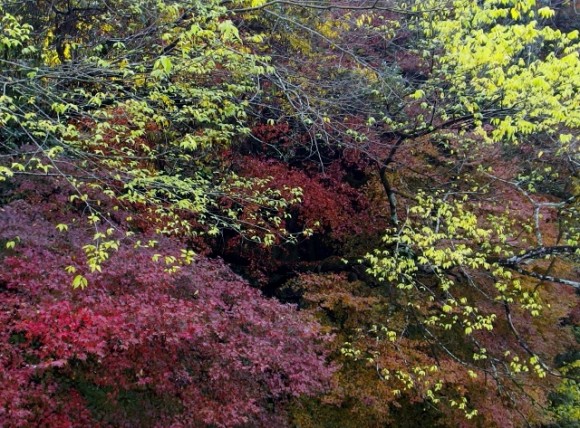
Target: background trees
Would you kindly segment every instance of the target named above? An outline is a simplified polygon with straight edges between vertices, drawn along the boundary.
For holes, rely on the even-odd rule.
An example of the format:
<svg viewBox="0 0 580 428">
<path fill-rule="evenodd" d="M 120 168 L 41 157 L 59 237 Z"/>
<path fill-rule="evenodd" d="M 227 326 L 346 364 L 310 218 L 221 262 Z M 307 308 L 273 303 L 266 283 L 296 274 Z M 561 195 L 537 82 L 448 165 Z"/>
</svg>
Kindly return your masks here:
<svg viewBox="0 0 580 428">
<path fill-rule="evenodd" d="M 271 13 L 249 15 L 248 29 L 266 25 L 296 34 L 285 39 L 274 34 L 269 44 L 283 65 L 270 79 L 271 98 L 280 123 L 263 124 L 254 135 L 264 144 L 257 150 L 324 179 L 336 190 L 342 185 L 356 189 L 359 214 L 350 214 L 352 229 L 368 239 L 339 241 L 327 229 L 314 237 L 334 249 L 326 252 L 352 261 L 346 267 L 311 252 L 312 258 L 323 258 L 314 268 L 318 271 L 346 271 L 350 282 L 340 280 L 313 300 L 328 313 L 323 316 L 347 336 L 343 355 L 365 363 L 399 395 L 414 388 L 417 400 L 460 409 L 469 417 L 476 417 L 473 408 L 488 409 L 477 417 L 500 426 L 519 418 L 540 421 L 535 410 L 539 391 L 549 383 L 544 374 L 555 355 L 545 351 L 574 341 L 563 328 L 557 345 L 544 346 L 549 340 L 540 332 L 577 305 L 574 297 L 555 319 L 556 292 L 574 296 L 577 243 L 577 159 L 578 51 L 578 32 L 565 33 L 552 26 L 555 11 L 532 2 L 500 2 L 409 5 L 408 10 L 388 3 L 277 3 Z M 315 286 L 311 275 L 285 286 L 282 294 L 302 293 L 305 306 Z M 485 393 L 477 398 L 478 388 L 496 388 L 496 394 L 504 399 L 504 413 L 491 411 Z M 385 403 L 383 392 L 360 394 L 349 390 L 362 403 Z M 376 242 L 376 227 L 388 228 L 383 242 Z M 355 262 L 367 252 L 370 270 Z M 276 145 L 271 141 L 283 124 L 285 131 Z M 535 370 L 539 378 L 522 377 L 523 372 Z M 351 283 L 362 278 L 369 288 Z M 402 360 L 393 361 L 393 353 L 406 355 Z M 553 305 L 546 314 L 547 301 Z"/>
</svg>

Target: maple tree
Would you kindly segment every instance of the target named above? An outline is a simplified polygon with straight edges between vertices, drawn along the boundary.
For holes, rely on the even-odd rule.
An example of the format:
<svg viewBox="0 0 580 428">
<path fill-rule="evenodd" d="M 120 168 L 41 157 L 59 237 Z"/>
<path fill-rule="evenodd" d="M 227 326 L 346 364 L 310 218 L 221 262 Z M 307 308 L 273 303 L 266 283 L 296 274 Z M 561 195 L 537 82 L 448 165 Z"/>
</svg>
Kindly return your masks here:
<svg viewBox="0 0 580 428">
<path fill-rule="evenodd" d="M 160 238 L 154 248 L 124 246 L 104 264 L 102 272 L 91 273 L 80 248 L 91 234 L 91 224 L 85 220 L 76 222 L 67 230 L 55 232 L 54 225 L 75 214 L 75 207 L 67 203 L 69 195 L 62 182 L 38 183 L 32 191 L 27 183 L 19 190 L 32 193 L 27 198 L 4 205 L 0 219 L 0 239 L 4 242 L 18 238 L 18 244 L 3 253 L 0 280 L 2 299 L 2 328 L 0 423 L 4 426 L 28 426 L 32 424 L 51 426 L 160 426 L 270 426 L 279 422 L 290 397 L 314 393 L 327 387 L 331 370 L 325 361 L 324 340 L 314 323 L 300 316 L 296 309 L 265 298 L 227 268 L 222 262 L 198 257 L 192 265 L 184 261 L 182 243 Z M 92 285 L 85 290 L 73 289 L 67 278 L 70 267 L 84 272 Z"/>
</svg>

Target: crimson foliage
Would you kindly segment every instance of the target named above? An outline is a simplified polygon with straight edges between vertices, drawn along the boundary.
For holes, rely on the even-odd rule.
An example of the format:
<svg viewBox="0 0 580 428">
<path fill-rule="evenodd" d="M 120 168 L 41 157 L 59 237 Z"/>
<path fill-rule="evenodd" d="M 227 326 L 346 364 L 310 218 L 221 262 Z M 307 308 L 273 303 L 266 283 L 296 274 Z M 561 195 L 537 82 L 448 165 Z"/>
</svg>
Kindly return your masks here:
<svg viewBox="0 0 580 428">
<path fill-rule="evenodd" d="M 326 364 L 324 350 L 316 324 L 301 318 L 295 308 L 265 298 L 229 270 L 221 261 L 199 258 L 191 265 L 183 266 L 175 273 L 168 273 L 165 256 L 179 257 L 182 246 L 178 242 L 160 238 L 155 248 L 129 248 L 125 246 L 104 265 L 102 273 L 85 273 L 91 285 L 83 290 L 72 288 L 66 266 L 74 266 L 78 272 L 86 272 L 82 246 L 91 240 L 95 228 L 78 219 L 68 231 L 59 232 L 54 228 L 59 216 L 72 215 L 74 209 L 64 209 L 65 195 L 53 195 L 15 201 L 0 208 L 0 244 L 12 239 L 19 241 L 15 248 L 0 253 L 0 426 L 22 426 L 279 426 L 284 424 L 284 406 L 290 397 L 315 393 L 324 389 L 332 371 Z M 163 255 L 157 263 L 151 260 L 156 253 Z M 149 240 L 137 234 L 136 239 Z"/>
</svg>

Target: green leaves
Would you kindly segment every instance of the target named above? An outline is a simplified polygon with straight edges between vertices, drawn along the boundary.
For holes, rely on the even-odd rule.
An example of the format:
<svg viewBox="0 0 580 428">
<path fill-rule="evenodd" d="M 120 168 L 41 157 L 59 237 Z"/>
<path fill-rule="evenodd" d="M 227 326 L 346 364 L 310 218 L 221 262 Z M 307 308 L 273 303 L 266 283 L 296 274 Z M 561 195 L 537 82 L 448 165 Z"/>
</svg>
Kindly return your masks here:
<svg viewBox="0 0 580 428">
<path fill-rule="evenodd" d="M 543 18 L 553 17 L 554 11 L 546 7 L 536 9 L 536 1 L 487 1 L 481 6 L 473 2 L 456 2 L 457 7 L 448 18 L 435 21 L 434 25 L 428 25 L 429 31 L 435 28 L 437 43 L 445 50 L 440 59 L 445 71 L 445 79 L 452 84 L 452 90 L 462 102 L 464 109 L 471 113 L 483 112 L 485 106 L 493 105 L 496 112 L 486 113 L 492 116 L 493 130 L 485 130 L 480 126 L 479 131 L 491 141 L 516 141 L 523 136 L 543 132 L 557 136 L 562 128 L 580 128 L 580 114 L 577 107 L 580 103 L 580 61 L 578 55 L 579 44 L 577 33 L 564 34 L 548 26 L 542 26 L 534 18 L 537 14 Z M 514 22 L 505 23 L 506 13 Z M 476 94 L 482 98 L 473 104 Z"/>
<path fill-rule="evenodd" d="M 0 21 L 0 53 L 9 54 L 14 54 L 19 51 L 23 54 L 34 53 L 34 48 L 26 45 L 30 39 L 33 28 L 30 24 L 22 23 L 20 18 L 4 11 L 2 6 L 0 3 L 0 11 L 3 15 Z"/>
<path fill-rule="evenodd" d="M 270 246 L 285 234 L 280 212 L 293 201 L 273 192 L 264 182 L 222 173 L 216 161 L 221 150 L 248 134 L 245 99 L 258 92 L 257 77 L 266 71 L 268 59 L 252 53 L 244 47 L 243 37 L 218 0 L 205 2 L 118 2 L 115 8 L 87 12 L 81 7 L 70 12 L 79 23 L 75 31 L 57 37 L 58 20 L 52 9 L 41 6 L 34 14 L 26 9 L 19 10 L 22 16 L 5 12 L 0 22 L 0 51 L 9 49 L 10 63 L 1 60 L 0 86 L 12 88 L 0 94 L 0 139 L 13 142 L 13 150 L 7 154 L 18 168 L 0 166 L 0 180 L 10 179 L 17 172 L 62 175 L 74 189 L 96 228 L 108 215 L 97 206 L 100 197 L 143 209 L 157 232 L 190 236 L 206 232 L 216 237 L 225 227 Z M 84 246 L 91 270 L 98 270 L 118 244 L 100 237 L 97 242 Z M 39 46 L 38 56 L 27 56 L 15 49 L 29 46 Z M 235 200 L 235 207 L 221 211 L 219 201 L 223 198 Z M 18 155 L 21 146 L 32 146 L 34 155 Z M 43 23 L 33 32 L 29 22 L 35 22 L 39 15 Z M 250 205 L 265 208 L 245 210 Z"/>
<path fill-rule="evenodd" d="M 151 75 L 153 77 L 169 77 L 170 76 L 173 65 L 170 57 L 166 56 L 162 56 L 155 61 Z"/>
<path fill-rule="evenodd" d="M 87 287 L 88 283 L 87 279 L 82 275 L 76 275 L 73 280 L 72 283 L 72 287 L 76 289 L 76 288 L 80 288 L 83 289 Z"/>
<path fill-rule="evenodd" d="M 235 26 L 230 20 L 219 22 L 218 29 L 221 34 L 221 37 L 224 42 L 228 42 L 231 41 L 235 42 L 237 41 L 241 42 L 241 39 L 238 30 Z"/>
</svg>

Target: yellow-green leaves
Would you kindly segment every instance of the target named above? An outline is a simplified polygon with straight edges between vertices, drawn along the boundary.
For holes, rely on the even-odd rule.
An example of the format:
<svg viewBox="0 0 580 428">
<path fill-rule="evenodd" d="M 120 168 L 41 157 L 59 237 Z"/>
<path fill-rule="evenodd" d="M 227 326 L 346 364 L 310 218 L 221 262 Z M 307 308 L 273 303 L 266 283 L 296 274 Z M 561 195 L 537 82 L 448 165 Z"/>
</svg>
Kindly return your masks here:
<svg viewBox="0 0 580 428">
<path fill-rule="evenodd" d="M 436 39 L 445 52 L 439 59 L 446 79 L 452 83 L 451 90 L 461 101 L 466 111 L 474 114 L 487 110 L 484 114 L 492 118 L 493 127 L 480 132 L 492 141 L 515 141 L 522 136 L 542 132 L 557 135 L 562 128 L 580 128 L 580 67 L 579 53 L 578 32 L 565 34 L 537 21 L 536 16 L 546 19 L 553 16 L 554 11 L 546 7 L 539 7 L 538 2 L 531 0 L 521 1 L 515 0 L 495 1 L 487 0 L 482 4 L 470 1 L 457 1 L 454 11 L 449 15 L 428 24 L 429 31 L 435 29 Z M 506 16 L 512 19 L 506 22 Z"/>
<path fill-rule="evenodd" d="M 0 181 L 2 181 L 7 180 L 5 179 L 11 177 L 15 174 L 14 173 L 11 168 L 6 167 L 4 166 L 0 166 Z"/>
<path fill-rule="evenodd" d="M 5 242 L 4 247 L 7 249 L 14 249 L 19 241 L 20 243 L 20 238 L 17 236 L 12 239 L 9 239 L 9 240 Z"/>
<path fill-rule="evenodd" d="M 30 24 L 22 23 L 20 18 L 4 11 L 0 4 L 0 12 L 3 16 L 0 19 L 0 53 L 11 53 L 19 51 L 23 54 L 33 53 L 35 48 L 24 45 L 30 40 L 33 28 Z"/>
<path fill-rule="evenodd" d="M 114 10 L 104 9 L 84 20 L 69 34 L 58 34 L 54 11 L 39 6 L 46 19 L 34 31 L 27 22 L 36 22 L 32 16 L 16 16 L 22 11 L 4 2 L 0 26 L 0 48 L 2 71 L 0 77 L 0 127 L 3 147 L 15 147 L 9 162 L 0 167 L 0 182 L 20 173 L 62 175 L 74 189 L 71 203 L 82 203 L 89 222 L 96 228 L 95 239 L 84 246 L 90 272 L 96 272 L 121 243 L 100 231 L 107 213 L 100 212 L 101 197 L 112 200 L 122 208 L 139 207 L 158 233 L 188 235 L 206 234 L 217 237 L 226 228 L 243 234 L 249 239 L 267 245 L 292 237 L 284 229 L 284 210 L 300 198 L 291 191 L 280 192 L 266 180 L 241 178 L 221 170 L 216 160 L 225 147 L 249 134 L 246 118 L 247 100 L 258 91 L 257 77 L 269 70 L 267 57 L 256 55 L 244 46 L 246 34 L 241 34 L 220 1 L 186 2 L 161 0 L 147 3 L 120 1 Z M 23 145 L 34 147 L 22 156 L 17 149 Z M 219 205 L 222 200 L 234 201 L 224 209 Z M 39 55 L 25 55 L 33 52 L 32 46 L 39 46 Z M 65 233 L 67 225 L 59 224 L 56 229 Z M 252 1 L 250 6 L 260 6 L 262 1 Z"/>
<path fill-rule="evenodd" d="M 405 317 L 419 324 L 417 336 L 413 338 L 414 343 L 424 340 L 462 364 L 468 378 L 475 381 L 481 373 L 481 368 L 498 363 L 483 345 L 489 341 L 490 333 L 506 325 L 506 311 L 527 311 L 533 316 L 538 315 L 543 307 L 533 284 L 525 283 L 514 273 L 499 262 L 501 255 L 511 254 L 504 225 L 501 221 L 478 218 L 471 210 L 467 199 L 455 200 L 448 196 L 426 196 L 422 191 L 416 195 L 417 204 L 408 209 L 408 215 L 401 227 L 386 231 L 381 248 L 366 256 L 367 272 L 385 287 L 390 288 L 395 303 L 405 310 Z M 441 386 L 433 387 L 434 379 L 424 367 L 410 363 L 407 370 L 389 370 L 376 367 L 383 379 L 393 386 L 393 393 L 399 395 L 411 388 L 423 391 L 424 397 L 436 404 L 445 399 L 450 406 L 461 411 L 467 419 L 472 418 L 478 413 L 469 406 L 466 396 L 446 397 L 441 391 Z M 538 356 L 531 356 L 528 361 L 516 356 L 506 355 L 502 363 L 511 377 L 530 372 L 541 378 L 546 375 L 545 367 Z M 343 355 L 358 358 L 364 357 L 351 346 L 343 350 Z M 387 346 L 385 338 L 378 338 L 378 330 L 375 326 L 370 332 Z M 398 347 L 391 350 L 396 355 Z M 508 313 L 508 323 L 512 322 Z"/>
<path fill-rule="evenodd" d="M 233 23 L 229 20 L 224 20 L 218 25 L 218 29 L 221 34 L 221 37 L 224 42 L 234 41 L 233 42 L 241 41 L 241 39 L 238 30 Z"/>
<path fill-rule="evenodd" d="M 156 60 L 153 66 L 153 69 L 150 75 L 155 78 L 160 78 L 169 77 L 173 68 L 173 64 L 171 58 L 167 56 L 163 55 Z"/>
<path fill-rule="evenodd" d="M 366 255 L 366 259 L 369 264 L 368 272 L 381 282 L 392 284 L 402 291 L 408 300 L 429 313 L 425 324 L 448 330 L 460 325 L 467 337 L 477 331 L 492 331 L 497 317 L 496 313 L 483 313 L 473 301 L 468 289 L 473 286 L 478 292 L 484 289 L 487 296 L 501 302 L 517 302 L 533 315 L 538 315 L 542 308 L 538 293 L 523 286 L 520 280 L 514 277 L 511 271 L 497 263 L 497 248 L 502 254 L 506 238 L 502 225 L 498 222 L 482 228 L 476 215 L 469 210 L 464 202 L 454 201 L 444 201 L 419 193 L 417 199 L 419 203 L 409 210 L 410 216 L 400 229 L 389 230 L 383 239 L 384 249 Z M 486 272 L 496 280 L 478 284 L 470 272 Z M 431 275 L 437 288 L 428 289 L 421 278 L 427 274 Z M 437 295 L 440 302 L 437 312 L 432 303 Z"/>
<path fill-rule="evenodd" d="M 66 224 L 61 224 L 63 223 L 56 225 L 56 229 L 60 232 L 63 232 L 68 230 L 68 225 Z"/>
<path fill-rule="evenodd" d="M 552 9 L 548 7 L 543 7 L 537 10 L 539 16 L 544 19 L 549 19 L 555 16 L 555 11 Z"/>
<path fill-rule="evenodd" d="M 76 288 L 80 288 L 83 289 L 87 287 L 88 283 L 87 279 L 82 275 L 76 275 L 73 280 L 72 283 L 72 287 L 76 289 Z"/>
</svg>

